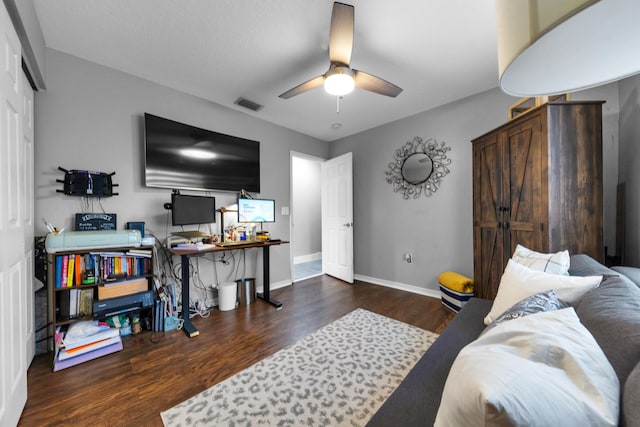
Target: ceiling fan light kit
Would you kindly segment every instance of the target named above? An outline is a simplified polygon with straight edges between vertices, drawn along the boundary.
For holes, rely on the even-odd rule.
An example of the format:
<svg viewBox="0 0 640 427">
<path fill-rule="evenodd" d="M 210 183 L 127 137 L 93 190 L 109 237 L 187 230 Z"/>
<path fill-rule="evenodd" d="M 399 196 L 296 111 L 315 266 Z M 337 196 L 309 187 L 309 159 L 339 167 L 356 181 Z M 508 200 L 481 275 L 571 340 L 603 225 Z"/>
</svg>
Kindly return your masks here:
<svg viewBox="0 0 640 427">
<path fill-rule="evenodd" d="M 316 88 L 322 85 L 329 94 L 340 97 L 349 93 L 356 87 L 375 93 L 391 97 L 395 97 L 403 90 L 395 85 L 378 77 L 350 68 L 350 62 L 353 46 L 354 24 L 354 6 L 335 2 L 332 11 L 329 41 L 329 55 L 330 63 L 329 70 L 324 74 L 307 81 L 279 95 L 280 98 L 287 99 Z"/>
<path fill-rule="evenodd" d="M 354 74 L 352 70 L 347 67 L 333 67 L 325 74 L 324 87 L 325 91 L 330 94 L 336 96 L 342 96 L 352 92 L 355 86 Z"/>
</svg>

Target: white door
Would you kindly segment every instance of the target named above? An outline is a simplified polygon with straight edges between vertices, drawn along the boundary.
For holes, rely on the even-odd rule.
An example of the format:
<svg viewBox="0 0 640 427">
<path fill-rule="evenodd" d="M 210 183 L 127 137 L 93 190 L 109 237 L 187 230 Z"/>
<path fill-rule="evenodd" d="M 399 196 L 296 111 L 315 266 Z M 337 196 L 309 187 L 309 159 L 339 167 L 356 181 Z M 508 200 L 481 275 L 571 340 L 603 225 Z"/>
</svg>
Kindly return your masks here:
<svg viewBox="0 0 640 427">
<path fill-rule="evenodd" d="M 28 288 L 27 281 L 32 279 L 32 260 L 26 259 L 25 255 L 29 250 L 25 245 L 26 234 L 25 225 L 26 208 L 25 197 L 26 157 L 21 118 L 23 107 L 22 90 L 21 46 L 3 2 L 0 8 L 0 181 L 0 359 L 0 425 L 7 426 L 16 425 L 26 402 L 27 394 L 27 355 L 25 338 L 27 334 L 27 300 L 33 296 L 27 297 Z"/>
<path fill-rule="evenodd" d="M 321 194 L 322 216 L 322 253 L 323 269 L 325 273 L 352 284 L 354 279 L 353 256 L 353 170 L 352 153 L 348 153 L 322 163 L 322 189 Z"/>
</svg>

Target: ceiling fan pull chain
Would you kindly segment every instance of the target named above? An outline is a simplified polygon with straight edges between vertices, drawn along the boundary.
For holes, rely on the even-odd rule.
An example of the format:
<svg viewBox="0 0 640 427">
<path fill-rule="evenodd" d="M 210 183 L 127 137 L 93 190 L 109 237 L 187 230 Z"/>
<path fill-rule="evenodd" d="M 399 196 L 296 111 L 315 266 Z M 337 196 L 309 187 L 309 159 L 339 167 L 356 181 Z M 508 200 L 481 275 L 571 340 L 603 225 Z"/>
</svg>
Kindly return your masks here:
<svg viewBox="0 0 640 427">
<path fill-rule="evenodd" d="M 341 97 L 340 96 L 336 96 L 336 106 L 337 114 L 339 114 L 340 110 L 339 108 L 340 104 L 339 106 L 339 101 Z"/>
</svg>

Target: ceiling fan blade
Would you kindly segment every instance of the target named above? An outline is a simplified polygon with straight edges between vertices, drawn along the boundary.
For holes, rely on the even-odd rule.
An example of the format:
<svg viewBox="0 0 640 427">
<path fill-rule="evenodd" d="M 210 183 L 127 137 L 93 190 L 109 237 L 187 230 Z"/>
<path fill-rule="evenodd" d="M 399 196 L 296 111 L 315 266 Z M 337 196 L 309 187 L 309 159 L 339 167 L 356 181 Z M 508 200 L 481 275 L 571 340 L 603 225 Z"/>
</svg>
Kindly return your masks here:
<svg viewBox="0 0 640 427">
<path fill-rule="evenodd" d="M 288 99 L 292 97 L 308 91 L 320 86 L 324 83 L 325 78 L 324 75 L 320 75 L 297 86 L 279 95 L 279 97 L 284 99 Z"/>
<path fill-rule="evenodd" d="M 336 63 L 347 66 L 349 65 L 353 46 L 354 30 L 354 8 L 353 6 L 337 2 L 334 2 L 332 13 L 331 22 L 329 44 L 329 57 L 332 64 Z"/>
<path fill-rule="evenodd" d="M 403 90 L 403 89 L 389 82 L 365 72 L 353 69 L 355 82 L 356 87 L 379 94 L 391 97 L 397 97 Z"/>
</svg>

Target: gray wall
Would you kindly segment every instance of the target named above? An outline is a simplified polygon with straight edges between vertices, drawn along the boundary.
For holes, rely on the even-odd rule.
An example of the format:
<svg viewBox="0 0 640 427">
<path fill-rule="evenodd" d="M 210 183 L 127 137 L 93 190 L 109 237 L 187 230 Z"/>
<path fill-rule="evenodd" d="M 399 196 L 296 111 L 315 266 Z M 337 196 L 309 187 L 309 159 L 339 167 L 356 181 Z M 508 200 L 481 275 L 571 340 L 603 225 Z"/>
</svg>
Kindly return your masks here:
<svg viewBox="0 0 640 427">
<path fill-rule="evenodd" d="M 351 151 L 354 156 L 354 231 L 355 273 L 359 278 L 399 288 L 433 295 L 437 288 L 437 277 L 442 271 L 452 270 L 473 277 L 472 198 L 472 152 L 470 140 L 506 123 L 508 108 L 517 100 L 495 89 L 334 142 L 330 146 L 332 157 Z M 445 177 L 440 188 L 433 196 L 404 200 L 400 193 L 394 193 L 384 178 L 388 163 L 393 160 L 394 151 L 415 136 L 443 141 L 453 149 L 448 154 L 452 161 L 450 174 Z M 617 183 L 618 129 L 617 123 L 618 111 L 617 84 L 573 94 L 572 99 L 606 100 L 603 117 L 605 210 L 605 242 L 615 248 L 615 229 L 610 225 L 615 217 L 615 187 Z M 403 256 L 407 251 L 413 255 L 413 263 L 406 263 Z"/>
<path fill-rule="evenodd" d="M 147 229 L 163 240 L 172 229 L 168 212 L 162 208 L 164 203 L 170 201 L 170 190 L 147 188 L 143 186 L 143 113 L 147 112 L 200 127 L 232 135 L 261 141 L 261 196 L 275 199 L 278 207 L 288 206 L 290 199 L 290 150 L 326 158 L 330 149 L 326 143 L 193 96 L 182 93 L 124 73 L 49 49 L 46 54 L 47 68 L 47 90 L 36 94 L 36 135 L 37 147 L 35 151 L 35 210 L 36 218 L 46 217 L 52 223 L 72 230 L 73 213 L 83 212 L 82 198 L 63 195 L 55 191 L 62 186 L 54 181 L 64 177 L 57 167 L 117 173 L 113 178 L 120 195 L 101 200 L 104 210 L 118 214 L 118 228 L 123 228 L 127 221 L 145 221 Z M 288 244 L 273 248 L 271 260 L 272 283 L 290 283 L 290 249 Z M 275 237 L 289 240 L 289 216 L 281 216 L 278 208 L 275 223 L 264 226 Z M 232 193 L 209 193 L 215 196 L 217 207 L 233 205 L 237 195 Z M 44 226 L 39 219 L 36 225 L 36 234 L 45 234 Z M 102 212 L 102 207 L 95 201 L 89 211 Z M 256 256 L 248 256 L 246 261 L 252 261 Z M 258 261 L 258 278 L 261 271 Z"/>
<path fill-rule="evenodd" d="M 144 220 L 152 231 L 162 239 L 172 230 L 166 226 L 168 217 L 161 204 L 169 200 L 169 190 L 148 189 L 142 185 L 142 115 L 145 111 L 208 129 L 262 141 L 262 196 L 276 199 L 277 207 L 287 206 L 290 200 L 290 151 L 299 152 L 322 158 L 332 157 L 351 151 L 354 155 L 355 272 L 361 278 L 422 293 L 429 293 L 437 289 L 437 275 L 445 269 L 472 276 L 471 159 L 470 140 L 504 123 L 508 108 L 516 100 L 495 89 L 328 144 L 196 97 L 190 96 L 120 72 L 48 49 L 47 54 L 47 91 L 36 94 L 36 215 L 71 229 L 72 214 L 83 210 L 81 199 L 57 194 L 55 180 L 62 177 L 57 167 L 117 172 L 113 181 L 120 184 L 120 195 L 103 200 L 104 210 L 117 213 L 121 227 L 128 221 Z M 385 172 L 395 150 L 415 136 L 443 141 L 450 147 L 451 173 L 445 177 L 441 187 L 432 197 L 406 201 L 385 182 Z M 605 175 L 605 243 L 615 248 L 615 230 L 610 226 L 615 210 L 615 186 L 617 182 L 618 132 L 618 83 L 573 95 L 573 99 L 605 99 L 603 128 Z M 625 104 L 620 139 L 634 140 L 640 132 L 637 127 L 638 81 L 637 77 L 620 83 L 620 105 Z M 272 250 L 272 282 L 290 282 L 290 247 L 283 246 Z M 620 143 L 620 174 L 631 175 L 640 154 Z M 272 235 L 289 240 L 289 217 L 282 217 L 278 208 L 276 223 L 267 226 Z M 216 193 L 218 207 L 234 203 L 235 194 Z M 406 251 L 413 254 L 414 262 L 408 265 L 402 256 Z M 640 241 L 640 237 L 628 238 L 629 245 Z M 44 234 L 44 226 L 37 222 L 37 232 Z M 629 209 L 633 209 L 633 198 L 629 197 Z M 635 217 L 638 212 L 630 211 L 628 217 Z M 97 204 L 91 211 L 102 211 Z"/>
<path fill-rule="evenodd" d="M 640 267 L 640 225 L 637 220 L 640 216 L 640 167 L 640 75 L 623 80 L 619 84 L 620 110 L 620 147 L 619 168 L 620 182 L 626 182 L 626 207 L 625 214 L 626 218 L 625 227 L 626 231 L 625 252 L 625 264 Z"/>
<path fill-rule="evenodd" d="M 437 289 L 437 277 L 442 271 L 451 270 L 473 277 L 472 225 L 472 198 L 471 175 L 472 153 L 470 140 L 506 122 L 508 108 L 516 100 L 495 89 L 331 143 L 331 157 L 351 151 L 354 157 L 354 232 L 355 274 L 363 278 L 373 278 L 390 285 L 416 291 Z M 445 177 L 439 190 L 430 197 L 405 200 L 400 193 L 395 193 L 385 179 L 385 173 L 395 151 L 416 136 L 444 141 L 451 149 L 447 154 L 452 161 L 450 174 Z M 406 251 L 413 255 L 413 263 L 405 263 L 403 255 Z"/>
<path fill-rule="evenodd" d="M 321 224 L 321 162 L 317 159 L 312 159 L 294 154 L 292 158 L 292 218 L 292 249 L 295 264 L 297 258 L 322 253 Z M 312 260 L 308 258 L 305 262 Z"/>
</svg>

